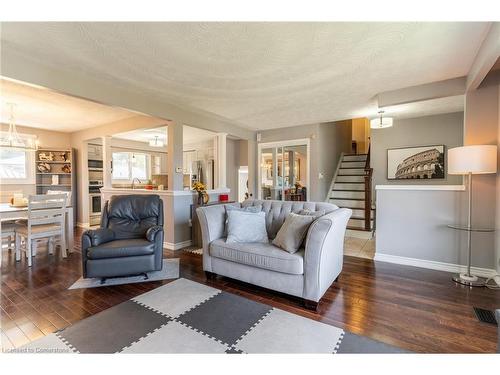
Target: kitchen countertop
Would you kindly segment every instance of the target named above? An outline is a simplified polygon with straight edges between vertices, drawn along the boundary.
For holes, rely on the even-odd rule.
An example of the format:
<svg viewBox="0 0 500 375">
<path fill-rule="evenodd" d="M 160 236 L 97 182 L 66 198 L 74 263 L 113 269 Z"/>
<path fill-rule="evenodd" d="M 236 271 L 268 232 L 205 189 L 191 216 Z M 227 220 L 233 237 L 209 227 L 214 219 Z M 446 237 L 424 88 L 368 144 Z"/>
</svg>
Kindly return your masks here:
<svg viewBox="0 0 500 375">
<path fill-rule="evenodd" d="M 170 195 L 175 195 L 173 196 L 182 195 L 194 195 L 198 193 L 190 190 L 180 190 L 176 191 L 168 190 L 152 190 L 141 188 L 134 189 L 128 188 L 100 188 L 101 193 L 122 193 L 129 194 L 133 193 L 142 194 L 147 194 Z M 222 194 L 231 192 L 229 188 L 218 188 L 220 189 L 207 190 L 207 194 Z"/>
</svg>

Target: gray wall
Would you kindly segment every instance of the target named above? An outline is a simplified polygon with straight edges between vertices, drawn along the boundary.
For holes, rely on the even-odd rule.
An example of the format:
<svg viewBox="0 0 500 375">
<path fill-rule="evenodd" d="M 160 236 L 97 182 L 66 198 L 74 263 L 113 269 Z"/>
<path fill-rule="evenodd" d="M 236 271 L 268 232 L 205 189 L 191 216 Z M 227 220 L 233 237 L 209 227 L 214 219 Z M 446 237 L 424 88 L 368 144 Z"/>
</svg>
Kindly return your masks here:
<svg viewBox="0 0 500 375">
<path fill-rule="evenodd" d="M 408 119 L 394 120 L 394 126 L 390 128 L 374 130 L 371 131 L 371 165 L 373 169 L 373 185 L 386 184 L 430 184 L 434 185 L 441 184 L 462 184 L 462 176 L 457 176 L 447 175 L 445 179 L 421 180 L 387 180 L 387 149 L 414 146 L 436 145 L 445 144 L 445 151 L 450 148 L 463 145 L 463 138 L 464 112 L 453 113 L 421 117 Z"/>
<path fill-rule="evenodd" d="M 340 152 L 349 152 L 351 147 L 352 131 L 350 122 L 336 122 L 306 125 L 262 131 L 260 143 L 274 142 L 305 138 L 310 138 L 310 176 L 309 197 L 309 201 L 324 201 L 327 195 L 328 190 L 340 156 Z M 258 168 L 260 161 L 256 159 L 256 164 L 255 168 Z M 323 179 L 319 179 L 319 173 L 324 175 Z"/>
<path fill-rule="evenodd" d="M 464 191 L 440 191 L 377 190 L 377 212 L 376 259 L 379 254 L 391 255 L 401 257 L 463 265 L 467 265 L 467 252 L 465 232 L 453 230 L 447 227 L 448 224 L 464 222 L 466 216 L 463 204 Z M 475 245 L 493 237 L 491 233 L 474 233 L 472 239 L 474 247 L 472 261 L 472 266 L 490 269 L 494 269 L 494 251 L 493 246 L 489 248 L 479 248 Z"/>
<path fill-rule="evenodd" d="M 498 86 L 493 85 L 470 91 L 466 94 L 465 109 L 464 142 L 467 145 L 480 145 L 485 144 L 496 145 L 498 141 L 498 104 Z M 499 202 L 495 201 L 498 188 L 496 181 L 496 177 L 493 173 L 484 175 L 474 175 L 473 180 L 473 211 L 472 215 L 473 225 L 479 227 L 491 228 L 498 227 L 499 223 L 495 223 L 496 207 Z M 495 235 L 490 233 L 488 235 L 482 236 L 473 242 L 473 259 L 483 253 L 490 255 L 494 258 L 495 239 Z M 498 259 L 496 259 L 492 268 L 499 267 L 498 263 Z M 462 208 L 467 208 L 465 198 Z"/>
</svg>

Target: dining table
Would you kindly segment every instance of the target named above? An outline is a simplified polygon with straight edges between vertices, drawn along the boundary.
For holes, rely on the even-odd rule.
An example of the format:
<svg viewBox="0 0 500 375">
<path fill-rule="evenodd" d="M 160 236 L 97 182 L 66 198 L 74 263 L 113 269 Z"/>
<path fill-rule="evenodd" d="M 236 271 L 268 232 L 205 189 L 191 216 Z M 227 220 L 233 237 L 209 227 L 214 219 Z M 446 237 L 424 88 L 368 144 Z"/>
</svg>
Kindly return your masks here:
<svg viewBox="0 0 500 375">
<path fill-rule="evenodd" d="M 1 229 L 1 221 L 20 219 L 28 219 L 28 206 L 13 206 L 8 203 L 0 203 L 0 231 Z M 66 210 L 65 218 L 66 240 L 67 238 L 66 244 L 68 252 L 72 252 L 74 244 L 74 225 L 73 206 L 67 206 L 65 210 Z"/>
</svg>

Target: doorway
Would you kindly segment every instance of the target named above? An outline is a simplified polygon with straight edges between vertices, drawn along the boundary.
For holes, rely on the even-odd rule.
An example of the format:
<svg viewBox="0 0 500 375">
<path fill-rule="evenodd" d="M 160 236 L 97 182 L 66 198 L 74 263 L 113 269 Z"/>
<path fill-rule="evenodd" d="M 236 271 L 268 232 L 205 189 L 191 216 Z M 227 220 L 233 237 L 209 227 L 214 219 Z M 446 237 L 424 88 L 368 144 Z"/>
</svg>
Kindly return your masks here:
<svg viewBox="0 0 500 375">
<path fill-rule="evenodd" d="M 259 162 L 258 175 L 259 186 L 257 198 L 267 200 L 298 201 L 307 201 L 309 197 L 310 177 L 310 139 L 300 139 L 287 141 L 268 143 L 262 143 L 258 145 L 258 158 Z"/>
<path fill-rule="evenodd" d="M 238 171 L 238 200 L 239 202 L 243 202 L 248 196 L 248 166 L 241 166 Z"/>
</svg>

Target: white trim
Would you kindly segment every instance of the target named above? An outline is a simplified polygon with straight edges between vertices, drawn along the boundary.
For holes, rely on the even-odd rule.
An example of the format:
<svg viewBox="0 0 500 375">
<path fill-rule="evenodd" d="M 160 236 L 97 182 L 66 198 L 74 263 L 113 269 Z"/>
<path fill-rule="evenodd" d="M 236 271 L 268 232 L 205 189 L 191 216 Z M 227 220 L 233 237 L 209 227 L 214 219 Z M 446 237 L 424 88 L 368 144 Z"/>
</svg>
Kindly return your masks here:
<svg viewBox="0 0 500 375">
<path fill-rule="evenodd" d="M 272 142 L 258 143 L 257 164 L 257 195 L 258 199 L 262 199 L 261 178 L 261 158 L 262 148 L 277 147 L 295 146 L 306 145 L 307 149 L 307 164 L 306 183 L 307 193 L 306 200 L 308 200 L 310 196 L 311 189 L 310 180 L 311 162 L 310 151 L 310 138 L 301 138 L 303 139 L 298 139 L 278 141 Z M 282 194 L 282 198 L 284 201 L 284 194 Z"/>
<path fill-rule="evenodd" d="M 189 240 L 185 241 L 176 243 L 164 242 L 163 244 L 164 248 L 168 249 L 169 250 L 179 250 L 183 248 L 188 247 L 192 245 L 192 240 Z"/>
<path fill-rule="evenodd" d="M 466 271 L 467 267 L 463 265 L 421 259 L 420 259 L 397 256 L 376 252 L 374 259 L 376 261 L 412 266 L 422 268 L 444 271 L 454 273 L 458 273 Z M 471 273 L 478 276 L 487 278 L 495 275 L 496 271 L 492 269 L 476 267 L 471 267 Z"/>
<path fill-rule="evenodd" d="M 375 190 L 402 190 L 423 191 L 465 191 L 465 185 L 376 185 Z"/>
</svg>

